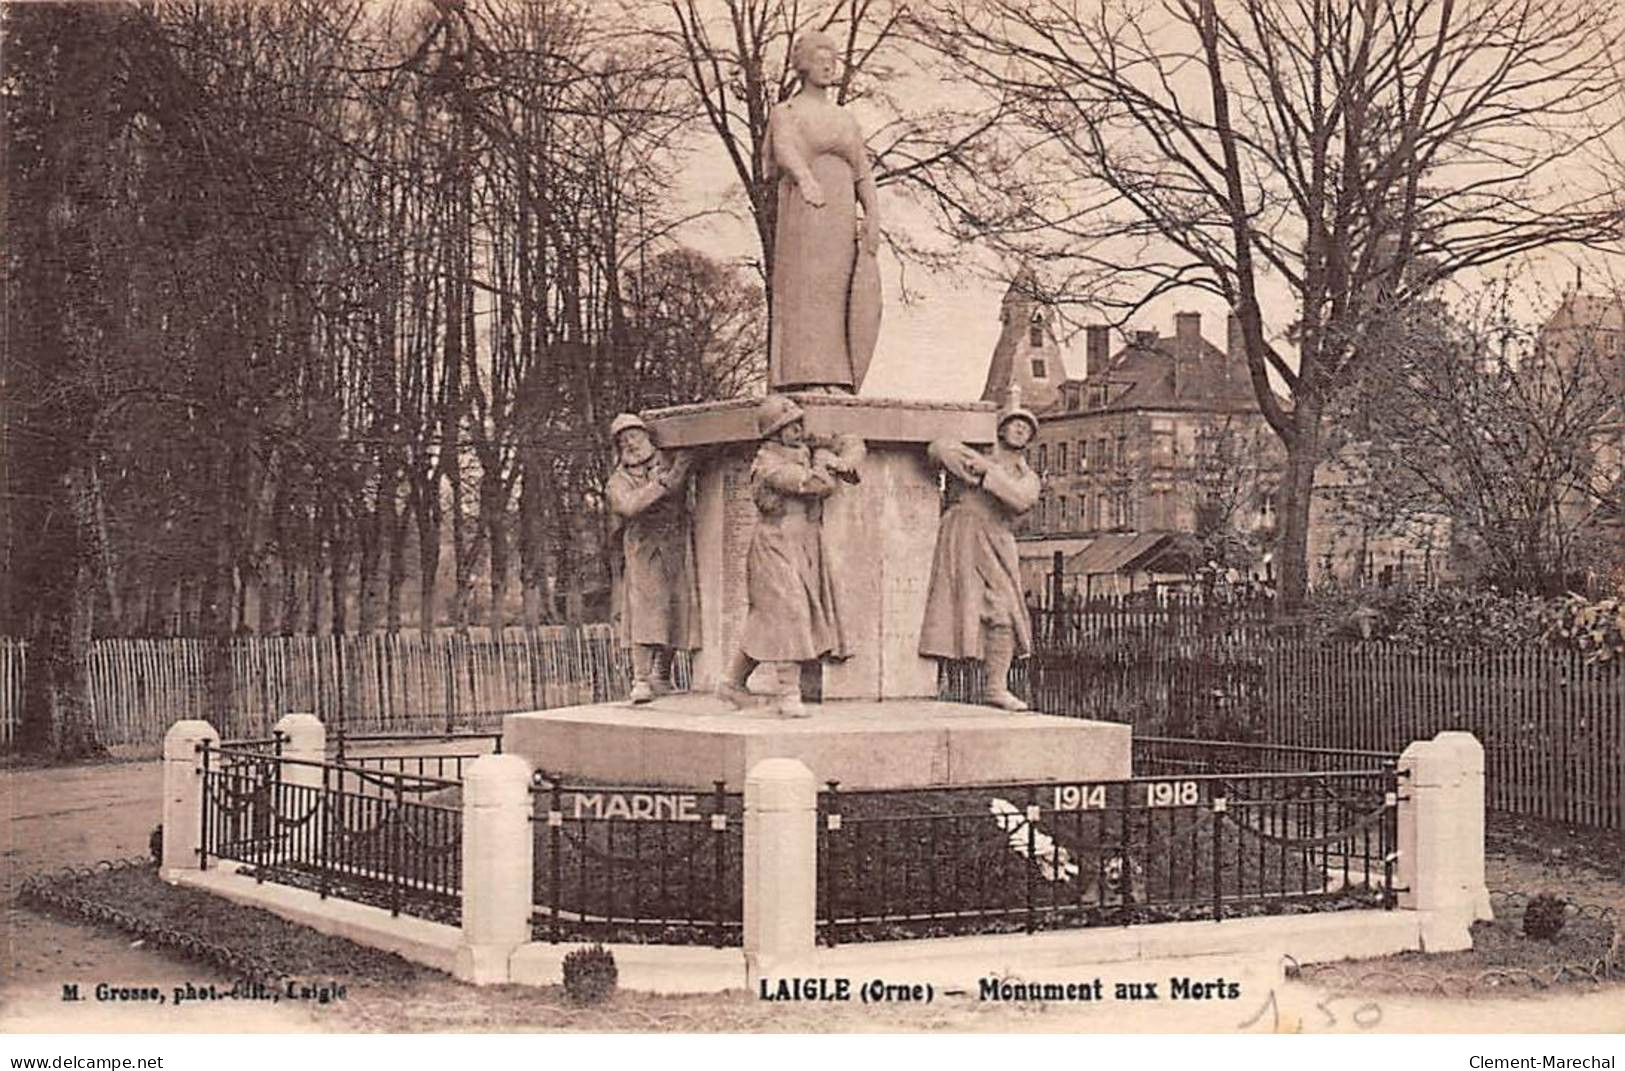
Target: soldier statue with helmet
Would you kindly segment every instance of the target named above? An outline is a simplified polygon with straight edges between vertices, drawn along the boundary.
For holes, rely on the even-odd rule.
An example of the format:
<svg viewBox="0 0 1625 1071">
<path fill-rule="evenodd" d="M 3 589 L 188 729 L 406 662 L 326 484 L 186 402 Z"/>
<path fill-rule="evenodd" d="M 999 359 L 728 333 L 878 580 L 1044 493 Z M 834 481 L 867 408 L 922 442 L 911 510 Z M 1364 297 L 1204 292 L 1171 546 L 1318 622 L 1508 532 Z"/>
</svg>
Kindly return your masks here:
<svg viewBox="0 0 1625 1071">
<path fill-rule="evenodd" d="M 771 663 L 777 677 L 778 711 L 784 717 L 807 717 L 800 695 L 800 672 L 803 664 L 849 656 L 840 618 L 830 560 L 822 536 L 823 502 L 844 482 L 855 483 L 865 451 L 862 441 L 849 435 L 825 442 L 807 436 L 801 409 L 788 397 L 770 394 L 757 409 L 757 429 L 761 441 L 750 470 L 751 492 L 759 516 L 747 553 L 747 614 L 740 645 L 718 688 L 718 696 L 739 708 L 751 702 L 745 683 L 758 664 Z"/>
<path fill-rule="evenodd" d="M 1031 653 L 1031 624 L 1024 598 L 1014 527 L 1040 496 L 1040 479 L 1024 458 L 1026 447 L 1038 433 L 1038 420 L 1013 397 L 997 417 L 997 439 L 987 454 L 952 439 L 938 439 L 928 446 L 928 457 L 947 472 L 948 506 L 940 522 L 918 651 L 921 655 L 942 659 L 979 659 L 986 670 L 985 702 L 1016 713 L 1028 706 L 1008 689 L 1008 674 L 1014 655 Z"/>
<path fill-rule="evenodd" d="M 687 453 L 658 451 L 646 422 L 635 414 L 620 414 L 609 428 L 618 463 L 606 486 L 613 535 L 619 535 L 623 553 L 623 568 L 616 600 L 624 642 L 631 647 L 633 667 L 632 703 L 648 703 L 658 691 L 670 691 L 673 653 L 700 647 L 699 600 L 688 498 L 692 459 Z"/>
</svg>

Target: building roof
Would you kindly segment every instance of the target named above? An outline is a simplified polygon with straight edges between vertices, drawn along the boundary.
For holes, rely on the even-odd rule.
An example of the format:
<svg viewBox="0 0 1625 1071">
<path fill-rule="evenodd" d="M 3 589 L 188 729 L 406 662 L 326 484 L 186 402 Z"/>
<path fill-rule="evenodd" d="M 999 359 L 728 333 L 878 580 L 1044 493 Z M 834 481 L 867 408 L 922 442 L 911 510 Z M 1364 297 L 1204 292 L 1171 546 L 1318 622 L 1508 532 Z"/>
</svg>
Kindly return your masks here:
<svg viewBox="0 0 1625 1071">
<path fill-rule="evenodd" d="M 1003 403 L 1010 385 L 1014 384 L 1021 389 L 1023 404 L 1036 411 L 1049 407 L 1057 396 L 1053 393 L 1066 374 L 1065 364 L 1049 324 L 1047 299 L 1040 293 L 1037 276 L 1030 266 L 1023 266 L 1014 277 L 1001 302 L 1001 331 L 991 357 L 981 396 L 982 400 Z M 1029 329 L 1031 316 L 1040 316 L 1045 344 L 1043 357 L 1054 364 L 1053 372 L 1047 372 L 1042 383 L 1030 374 L 1031 368 L 1016 362 L 1016 355 Z"/>
<path fill-rule="evenodd" d="M 1594 294 L 1571 291 L 1565 297 L 1563 301 L 1547 322 L 1545 330 L 1578 329 L 1602 329 L 1625 330 L 1625 291 L 1611 294 Z"/>
<path fill-rule="evenodd" d="M 1187 572 L 1194 568 L 1193 548 L 1189 539 L 1178 534 L 1163 532 L 1147 532 L 1134 534 L 1109 534 L 1098 537 L 1085 549 L 1069 557 L 1065 563 L 1065 573 L 1085 576 L 1118 573 L 1125 574 L 1141 572 Z"/>
<path fill-rule="evenodd" d="M 1174 338 L 1160 337 L 1148 345 L 1137 338 L 1114 354 L 1105 369 L 1093 370 L 1082 380 L 1069 380 L 1062 385 L 1056 403 L 1040 415 L 1044 417 L 1141 409 L 1202 411 L 1254 410 L 1258 408 L 1247 366 L 1243 359 L 1235 359 L 1205 340 L 1201 340 L 1198 357 L 1177 357 Z M 1091 393 L 1100 383 L 1109 386 L 1107 405 L 1092 405 Z M 1066 395 L 1073 390 L 1080 393 L 1078 408 L 1066 408 Z"/>
</svg>

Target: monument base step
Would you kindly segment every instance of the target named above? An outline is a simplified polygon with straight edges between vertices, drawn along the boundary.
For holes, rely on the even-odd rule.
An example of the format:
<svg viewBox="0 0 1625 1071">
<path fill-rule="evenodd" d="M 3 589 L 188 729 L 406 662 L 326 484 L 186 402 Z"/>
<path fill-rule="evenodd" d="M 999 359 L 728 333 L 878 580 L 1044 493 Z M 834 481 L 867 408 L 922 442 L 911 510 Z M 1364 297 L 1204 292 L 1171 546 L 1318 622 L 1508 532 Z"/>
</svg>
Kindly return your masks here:
<svg viewBox="0 0 1625 1071">
<path fill-rule="evenodd" d="M 579 782 L 709 789 L 720 779 L 732 791 L 742 791 L 748 770 L 763 759 L 789 757 L 805 763 L 820 782 L 835 780 L 848 790 L 950 786 L 1037 780 L 1101 781 L 1127 778 L 1132 771 L 1129 725 L 1031 713 L 1011 714 L 988 707 L 928 700 L 845 700 L 806 705 L 810 718 L 782 719 L 769 706 L 736 711 L 710 694 L 677 694 L 643 705 L 610 703 L 507 715 L 504 724 L 504 751 L 525 757 L 535 768 Z"/>
</svg>

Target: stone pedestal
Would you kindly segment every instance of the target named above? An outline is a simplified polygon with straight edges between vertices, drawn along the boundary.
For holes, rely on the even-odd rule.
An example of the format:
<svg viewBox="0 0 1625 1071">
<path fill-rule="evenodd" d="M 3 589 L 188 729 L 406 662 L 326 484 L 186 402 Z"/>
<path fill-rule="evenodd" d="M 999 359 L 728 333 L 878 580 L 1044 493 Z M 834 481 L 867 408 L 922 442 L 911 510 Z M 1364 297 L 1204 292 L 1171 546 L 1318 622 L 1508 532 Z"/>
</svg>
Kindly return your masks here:
<svg viewBox="0 0 1625 1071">
<path fill-rule="evenodd" d="M 977 445 L 993 441 L 996 411 L 991 403 L 937 403 L 792 393 L 806 414 L 806 430 L 815 437 L 854 433 L 869 447 L 858 485 L 845 485 L 826 501 L 822 534 L 834 565 L 838 603 L 852 658 L 823 666 L 821 692 L 825 699 L 928 698 L 936 694 L 937 664 L 916 653 L 940 514 L 939 477 L 925 459 L 925 444 L 946 436 Z M 643 414 L 662 447 L 705 448 L 707 459 L 699 471 L 695 540 L 701 597 L 703 645 L 695 660 L 695 688 L 712 690 L 736 649 L 746 613 L 745 559 L 756 520 L 748 474 L 757 446 L 755 398 L 654 410 Z"/>
<path fill-rule="evenodd" d="M 806 765 L 820 783 L 837 779 L 845 789 L 909 788 L 1055 780 L 1086 782 L 1123 779 L 1132 775 L 1129 725 L 1034 714 L 1011 715 L 988 707 L 924 700 L 832 701 L 813 707 L 814 717 L 784 720 L 762 710 L 735 711 L 707 693 L 663 697 L 648 705 L 602 704 L 509 715 L 504 720 L 504 751 L 526 757 L 535 767 L 591 784 L 681 787 L 707 791 L 719 779 L 738 792 L 750 770 L 766 759 L 795 759 Z"/>
</svg>

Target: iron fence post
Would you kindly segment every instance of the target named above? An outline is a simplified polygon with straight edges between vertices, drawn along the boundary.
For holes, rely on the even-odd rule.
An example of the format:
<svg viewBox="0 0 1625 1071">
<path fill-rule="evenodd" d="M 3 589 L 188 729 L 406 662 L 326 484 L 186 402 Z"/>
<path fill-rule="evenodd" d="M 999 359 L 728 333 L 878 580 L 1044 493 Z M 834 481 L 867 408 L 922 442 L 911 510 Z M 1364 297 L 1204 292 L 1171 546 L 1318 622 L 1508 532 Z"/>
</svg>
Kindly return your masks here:
<svg viewBox="0 0 1625 1071">
<path fill-rule="evenodd" d="M 404 801 L 404 776 L 397 773 L 394 778 L 394 799 L 389 824 L 389 834 L 386 839 L 391 875 L 391 915 L 398 918 L 402 907 L 404 874 L 404 843 L 402 813 Z"/>
<path fill-rule="evenodd" d="M 1120 882 L 1126 878 L 1129 882 L 1128 892 L 1132 893 L 1132 867 L 1134 863 L 1134 856 L 1132 851 L 1133 805 L 1130 785 L 1125 783 L 1124 787 L 1120 826 L 1119 863 L 1123 869 Z M 1107 897 L 1107 887 L 1103 880 L 1100 889 L 1100 898 L 1103 905 Z M 1127 910 L 1123 910 L 1120 915 L 1124 925 L 1128 925 L 1130 914 Z M 1126 902 L 1126 897 L 1119 895 L 1120 904 Z"/>
<path fill-rule="evenodd" d="M 210 804 L 211 788 L 210 751 L 208 739 L 199 744 L 197 749 L 202 755 L 200 775 L 202 779 L 202 805 L 200 809 L 199 870 L 206 870 L 210 844 L 211 823 Z"/>
<path fill-rule="evenodd" d="M 330 869 L 331 865 L 330 842 L 332 835 L 332 824 L 330 812 L 331 791 L 330 786 L 330 767 L 324 763 L 322 767 L 322 784 L 317 805 L 320 809 L 318 816 L 318 868 L 319 894 L 321 899 L 326 899 L 329 894 L 331 882 Z"/>
<path fill-rule="evenodd" d="M 550 855 L 550 880 L 549 901 L 551 921 L 551 943 L 558 944 L 561 938 L 560 909 L 559 905 L 562 884 L 561 847 L 562 821 L 562 786 L 556 779 L 551 788 L 548 819 Z"/>
<path fill-rule="evenodd" d="M 1397 827 L 1398 809 L 1398 783 L 1397 764 L 1391 760 L 1385 760 L 1380 764 L 1383 772 L 1384 813 L 1380 828 L 1379 847 L 1383 855 L 1383 908 L 1391 911 L 1398 903 L 1394 887 L 1394 863 L 1398 847 Z"/>
<path fill-rule="evenodd" d="M 727 823 L 725 781 L 714 781 L 713 814 L 720 817 L 720 821 L 713 819 L 714 835 L 714 891 L 713 895 L 715 922 L 713 941 L 716 948 L 724 947 L 725 912 L 724 857 L 727 841 Z"/>
<path fill-rule="evenodd" d="M 839 839 L 833 835 L 841 829 L 841 818 L 838 792 L 839 780 L 831 780 L 826 783 L 829 795 L 829 812 L 825 817 L 820 834 L 825 843 L 818 862 L 822 869 L 825 888 L 825 909 L 827 913 L 826 930 L 828 945 L 835 948 L 838 944 L 838 926 L 836 870 L 839 862 L 837 852 Z"/>
<path fill-rule="evenodd" d="M 1027 789 L 1027 797 L 1025 811 L 1026 842 L 1025 895 L 1026 899 L 1025 912 L 1025 933 L 1032 934 L 1035 929 L 1035 893 L 1036 871 L 1038 866 L 1036 844 L 1036 823 L 1038 815 L 1038 807 L 1036 801 L 1036 789 L 1030 784 Z"/>
<path fill-rule="evenodd" d="M 253 822 L 252 856 L 255 863 L 255 884 L 262 884 L 265 879 L 269 841 L 270 781 L 269 762 L 276 762 L 275 758 L 268 761 L 260 757 L 252 761 L 252 768 L 256 770 L 257 781 L 251 798 L 256 805 L 249 811 Z"/>
<path fill-rule="evenodd" d="M 1227 811 L 1227 797 L 1220 796 L 1212 798 L 1212 824 L 1213 828 L 1212 843 L 1213 904 L 1214 920 L 1218 922 L 1223 920 L 1222 847 L 1223 816 Z"/>
</svg>

